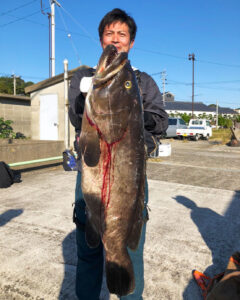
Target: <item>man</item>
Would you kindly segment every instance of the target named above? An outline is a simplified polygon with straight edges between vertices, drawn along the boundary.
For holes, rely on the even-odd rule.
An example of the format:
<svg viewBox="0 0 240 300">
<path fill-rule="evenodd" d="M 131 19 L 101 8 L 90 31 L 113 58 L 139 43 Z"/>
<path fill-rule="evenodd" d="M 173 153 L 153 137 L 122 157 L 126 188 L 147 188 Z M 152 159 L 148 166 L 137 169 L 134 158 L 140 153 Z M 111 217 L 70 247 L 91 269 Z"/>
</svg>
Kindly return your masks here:
<svg viewBox="0 0 240 300">
<path fill-rule="evenodd" d="M 103 272 L 103 248 L 102 244 L 93 249 L 88 247 L 85 240 L 84 226 L 85 224 L 85 203 L 83 199 L 81 188 L 81 172 L 78 172 L 76 187 L 74 217 L 74 221 L 77 226 L 76 232 L 78 261 L 76 279 L 76 294 L 80 300 L 95 300 L 99 299 L 101 288 Z M 168 116 L 162 107 L 162 96 L 155 82 L 150 76 L 143 72 L 136 70 L 135 72 L 138 82 L 143 102 L 144 110 L 145 134 L 145 139 L 148 149 L 148 154 L 155 151 L 156 145 L 154 135 L 159 135 L 167 130 L 168 122 Z M 123 11 L 119 9 L 115 9 L 106 14 L 100 23 L 99 28 L 99 32 L 100 42 L 103 49 L 108 45 L 112 44 L 117 48 L 118 52 L 128 52 L 133 47 L 137 28 L 134 20 Z M 77 71 L 72 78 L 69 93 L 70 109 L 69 111 L 70 119 L 76 130 L 76 140 L 75 144 L 77 152 L 79 153 L 78 146 L 78 141 L 81 129 L 81 120 L 84 109 L 84 105 L 85 97 L 91 82 L 91 78 L 95 70 L 92 68 Z M 138 249 L 135 251 L 128 250 L 133 263 L 136 285 L 134 293 L 120 298 L 130 300 L 138 300 L 142 299 L 143 287 L 143 249 L 145 238 L 146 225 L 144 225 Z M 143 214 L 147 220 L 146 204 Z M 148 199 L 148 193 L 146 189 L 145 205 Z"/>
</svg>

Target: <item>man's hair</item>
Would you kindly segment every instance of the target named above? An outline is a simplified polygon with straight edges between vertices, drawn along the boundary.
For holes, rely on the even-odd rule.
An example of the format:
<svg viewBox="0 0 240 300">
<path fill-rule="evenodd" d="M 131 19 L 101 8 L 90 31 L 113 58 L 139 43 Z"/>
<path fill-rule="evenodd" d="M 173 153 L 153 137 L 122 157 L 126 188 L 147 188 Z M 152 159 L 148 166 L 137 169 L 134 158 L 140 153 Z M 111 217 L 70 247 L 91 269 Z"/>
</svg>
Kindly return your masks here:
<svg viewBox="0 0 240 300">
<path fill-rule="evenodd" d="M 103 34 L 105 27 L 110 25 L 118 21 L 122 23 L 126 23 L 128 25 L 130 36 L 130 40 L 131 42 L 135 40 L 136 33 L 137 31 L 137 27 L 135 22 L 133 18 L 129 16 L 126 12 L 118 8 L 116 8 L 106 14 L 101 21 L 98 28 L 100 40 L 102 41 Z"/>
</svg>

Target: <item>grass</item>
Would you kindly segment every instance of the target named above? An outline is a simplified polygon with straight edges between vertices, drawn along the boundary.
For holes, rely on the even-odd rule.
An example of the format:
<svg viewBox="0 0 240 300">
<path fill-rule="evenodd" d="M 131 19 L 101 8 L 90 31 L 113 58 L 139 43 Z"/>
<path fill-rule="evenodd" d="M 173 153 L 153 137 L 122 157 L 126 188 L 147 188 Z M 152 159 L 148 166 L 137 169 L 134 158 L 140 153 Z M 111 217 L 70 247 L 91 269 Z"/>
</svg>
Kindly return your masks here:
<svg viewBox="0 0 240 300">
<path fill-rule="evenodd" d="M 229 142 L 230 142 L 232 134 L 230 129 L 228 128 L 223 128 L 221 129 L 213 129 L 212 132 L 212 137 L 210 137 L 210 140 L 213 141 L 222 142 L 220 143 L 225 144 Z"/>
<path fill-rule="evenodd" d="M 154 158 L 151 157 L 151 158 L 146 159 L 151 162 L 162 162 L 163 160 L 162 159 L 158 157 Z"/>
</svg>

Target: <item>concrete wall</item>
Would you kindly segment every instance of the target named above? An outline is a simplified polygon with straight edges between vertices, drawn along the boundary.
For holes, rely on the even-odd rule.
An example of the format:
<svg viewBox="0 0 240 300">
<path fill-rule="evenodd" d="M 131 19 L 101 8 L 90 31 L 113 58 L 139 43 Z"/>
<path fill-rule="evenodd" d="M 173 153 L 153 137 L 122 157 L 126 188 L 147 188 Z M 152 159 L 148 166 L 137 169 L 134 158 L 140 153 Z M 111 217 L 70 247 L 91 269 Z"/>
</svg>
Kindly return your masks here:
<svg viewBox="0 0 240 300">
<path fill-rule="evenodd" d="M 33 160 L 52 157 L 61 156 L 64 149 L 64 145 L 63 141 L 44 141 L 22 140 L 12 140 L 10 144 L 8 139 L 0 139 L 0 161 L 3 161 L 8 164 L 18 162 L 28 161 Z M 53 164 L 57 161 L 52 161 Z M 29 167 L 25 165 L 24 168 Z M 52 162 L 47 162 L 48 164 Z"/>
<path fill-rule="evenodd" d="M 64 140 L 65 125 L 64 106 L 64 82 L 61 82 L 56 84 L 42 89 L 32 93 L 31 96 L 31 133 L 32 139 L 39 140 L 40 138 L 40 95 L 57 94 L 58 96 L 58 139 L 60 140 Z M 75 132 L 74 128 L 70 123 L 70 145 L 71 147 L 75 138 Z"/>
<path fill-rule="evenodd" d="M 28 100 L 18 99 L 13 96 L 12 100 L 9 96 L 5 98 L 4 97 L 0 97 L 0 117 L 4 117 L 4 120 L 12 120 L 13 122 L 12 126 L 14 131 L 15 132 L 19 132 L 23 133 L 26 137 L 31 137 L 31 104 L 30 99 Z"/>
</svg>

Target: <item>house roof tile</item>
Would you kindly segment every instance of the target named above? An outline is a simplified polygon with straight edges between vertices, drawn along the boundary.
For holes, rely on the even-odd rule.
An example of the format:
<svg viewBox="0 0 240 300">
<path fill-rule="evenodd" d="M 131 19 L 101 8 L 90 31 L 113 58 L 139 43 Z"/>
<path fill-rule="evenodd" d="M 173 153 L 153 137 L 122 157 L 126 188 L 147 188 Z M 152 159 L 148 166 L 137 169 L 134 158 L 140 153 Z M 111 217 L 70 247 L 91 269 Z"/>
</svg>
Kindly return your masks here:
<svg viewBox="0 0 240 300">
<path fill-rule="evenodd" d="M 37 83 L 33 85 L 29 86 L 25 88 L 25 93 L 31 93 L 44 88 L 51 86 L 60 82 L 64 80 L 64 73 L 62 73 L 60 74 L 55 76 L 44 80 Z M 70 79 L 77 70 L 84 68 L 88 68 L 88 66 L 83 65 L 81 66 L 76 68 L 68 71 L 68 78 Z"/>
<path fill-rule="evenodd" d="M 168 111 L 187 111 L 192 112 L 192 102 L 175 101 L 173 102 L 165 102 L 165 104 L 164 109 Z M 195 102 L 194 105 L 194 111 L 207 112 L 215 112 L 216 110 L 216 108 L 212 107 L 210 107 L 201 102 Z M 218 112 L 221 114 L 236 114 L 236 110 L 235 112 L 233 109 L 222 107 L 218 107 Z"/>
</svg>

